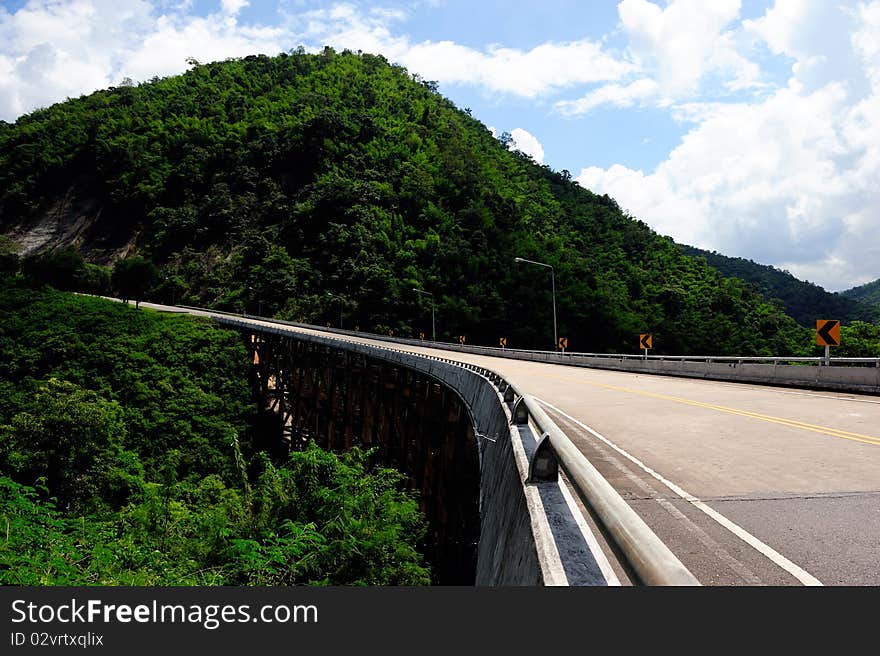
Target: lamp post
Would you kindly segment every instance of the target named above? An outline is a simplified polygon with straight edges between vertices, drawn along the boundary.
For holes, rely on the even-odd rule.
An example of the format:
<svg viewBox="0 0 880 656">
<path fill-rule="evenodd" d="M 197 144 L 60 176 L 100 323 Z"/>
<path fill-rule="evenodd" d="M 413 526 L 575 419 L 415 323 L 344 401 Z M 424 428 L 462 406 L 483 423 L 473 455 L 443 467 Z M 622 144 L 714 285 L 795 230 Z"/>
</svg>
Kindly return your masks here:
<svg viewBox="0 0 880 656">
<path fill-rule="evenodd" d="M 435 313 L 434 294 L 417 288 L 412 288 L 415 292 L 429 296 L 431 299 L 432 321 L 432 341 L 436 342 L 435 323 Z"/>
<path fill-rule="evenodd" d="M 260 296 L 259 295 L 257 299 L 258 301 L 258 308 L 257 317 L 261 316 L 262 312 L 262 300 Z M 252 292 L 253 292 L 257 291 L 252 286 L 248 286 L 248 290 Z"/>
<path fill-rule="evenodd" d="M 555 351 L 558 347 L 557 325 L 556 314 L 555 291 L 555 270 L 552 265 L 530 260 L 524 258 L 516 257 L 514 262 L 521 263 L 527 263 L 548 268 L 551 270 L 551 281 L 553 310 L 553 320 L 554 342 L 553 348 Z"/>
</svg>

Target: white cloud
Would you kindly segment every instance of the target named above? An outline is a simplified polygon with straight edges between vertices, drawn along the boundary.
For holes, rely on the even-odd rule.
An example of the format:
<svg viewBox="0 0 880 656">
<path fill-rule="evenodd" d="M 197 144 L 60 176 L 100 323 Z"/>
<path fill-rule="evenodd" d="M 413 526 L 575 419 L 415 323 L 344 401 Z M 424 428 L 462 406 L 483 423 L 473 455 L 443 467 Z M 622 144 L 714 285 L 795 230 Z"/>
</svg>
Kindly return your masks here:
<svg viewBox="0 0 880 656">
<path fill-rule="evenodd" d="M 728 78 L 727 85 L 731 90 L 738 90 L 759 84 L 760 68 L 739 53 L 733 34 L 728 28 L 739 16 L 741 0 L 671 0 L 664 8 L 647 0 L 622 0 L 618 6 L 620 20 L 635 59 L 643 68 L 643 72 L 652 72 L 663 96 L 673 98 L 685 97 L 697 93 L 701 79 L 711 73 L 722 74 Z"/>
<path fill-rule="evenodd" d="M 880 94 L 880 2 L 875 2 L 860 5 L 857 19 L 861 27 L 852 34 L 851 41 L 854 53 L 860 60 L 866 75 L 873 89 L 874 94 Z"/>
<path fill-rule="evenodd" d="M 284 49 L 284 33 L 276 28 L 241 26 L 234 20 L 217 15 L 184 19 L 179 17 L 162 15 L 156 20 L 150 33 L 127 52 L 119 67 L 119 76 L 128 76 L 138 80 L 145 80 L 155 76 L 163 76 L 176 74 L 186 70 L 186 60 L 191 57 L 203 63 L 262 52 L 276 54 Z"/>
<path fill-rule="evenodd" d="M 587 40 L 560 43 L 548 42 L 528 50 L 491 46 L 478 50 L 449 40 L 413 42 L 406 36 L 398 37 L 392 35 L 389 28 L 391 23 L 404 17 L 400 12 L 362 12 L 352 5 L 342 4 L 328 9 L 311 11 L 293 18 L 298 38 L 306 42 L 327 44 L 339 49 L 346 48 L 381 54 L 428 79 L 435 79 L 447 84 L 457 83 L 475 85 L 490 91 L 508 93 L 530 98 L 555 90 L 581 84 L 615 80 L 635 70 L 633 65 L 603 51 L 600 44 Z"/>
<path fill-rule="evenodd" d="M 822 28 L 823 21 L 836 16 L 840 9 L 835 4 L 826 0 L 777 0 L 773 6 L 759 19 L 744 21 L 744 27 L 762 38 L 775 54 L 786 54 L 793 57 L 802 58 L 813 53 L 822 40 L 827 39 L 828 35 Z"/>
<path fill-rule="evenodd" d="M 618 107 L 629 107 L 639 101 L 643 101 L 656 95 L 659 89 L 658 85 L 654 80 L 647 78 L 641 78 L 627 85 L 609 84 L 592 91 L 580 99 L 559 101 L 555 105 L 555 109 L 565 116 L 584 114 L 601 105 L 608 104 Z"/>
<path fill-rule="evenodd" d="M 510 150 L 517 150 L 529 155 L 539 164 L 543 164 L 544 155 L 544 151 L 543 147 L 537 138 L 527 131 L 521 128 L 516 128 L 511 131 L 512 140 L 508 146 Z"/>
<path fill-rule="evenodd" d="M 222 13 L 228 15 L 236 15 L 244 8 L 250 5 L 249 0 L 221 0 L 221 5 Z"/>
<path fill-rule="evenodd" d="M 406 66 L 428 78 L 441 80 L 445 83 L 460 83 L 477 85 L 489 91 L 504 92 L 532 98 L 554 90 L 581 84 L 615 80 L 634 70 L 634 66 L 604 53 L 598 44 L 586 40 L 568 43 L 546 43 L 527 51 L 509 48 L 491 47 L 484 52 L 447 41 L 406 44 L 396 57 Z"/>
<path fill-rule="evenodd" d="M 778 0 L 759 19 L 743 21 L 744 30 L 765 43 L 772 53 L 788 57 L 794 61 L 792 68 L 794 78 L 807 89 L 816 89 L 834 80 L 847 79 L 851 91 L 857 94 L 864 90 L 865 82 L 857 57 L 857 52 L 852 46 L 852 34 L 861 22 L 853 2 L 847 4 L 826 0 Z"/>
<path fill-rule="evenodd" d="M 242 0 L 225 0 L 218 8 L 223 12 L 202 17 L 190 16 L 175 8 L 159 15 L 155 6 L 143 0 L 120 2 L 113 0 L 31 0 L 15 14 L 0 10 L 0 119 L 13 120 L 23 113 L 72 97 L 117 84 L 126 76 L 141 81 L 149 78 L 184 72 L 188 56 L 204 62 L 262 52 L 274 54 L 286 48 L 286 40 L 281 29 L 238 24 L 235 15 L 247 3 Z"/>
<path fill-rule="evenodd" d="M 625 209 L 676 240 L 777 265 L 836 291 L 880 276 L 880 241 L 875 236 L 880 226 L 880 56 L 880 0 L 841 5 L 823 0 L 777 0 L 761 17 L 743 23 L 743 30 L 765 44 L 769 52 L 791 59 L 792 73 L 787 85 L 749 101 L 721 102 L 698 97 L 671 105 L 673 119 L 693 125 L 680 144 L 650 173 L 621 166 L 583 168 L 578 179 L 582 186 L 614 196 Z M 706 71 L 695 64 L 680 66 L 678 54 L 703 52 L 703 61 L 723 61 L 730 51 L 722 40 L 721 51 L 686 26 L 668 26 L 672 11 L 684 4 L 673 0 L 664 11 L 644 0 L 623 0 L 620 13 L 640 61 L 655 61 L 660 94 L 691 91 Z M 704 30 L 736 43 L 732 31 L 720 32 L 736 14 L 739 2 L 705 3 L 715 14 Z M 629 102 L 622 86 L 578 100 L 587 108 L 602 102 Z M 697 41 L 677 46 L 665 29 L 688 33 Z"/>
</svg>

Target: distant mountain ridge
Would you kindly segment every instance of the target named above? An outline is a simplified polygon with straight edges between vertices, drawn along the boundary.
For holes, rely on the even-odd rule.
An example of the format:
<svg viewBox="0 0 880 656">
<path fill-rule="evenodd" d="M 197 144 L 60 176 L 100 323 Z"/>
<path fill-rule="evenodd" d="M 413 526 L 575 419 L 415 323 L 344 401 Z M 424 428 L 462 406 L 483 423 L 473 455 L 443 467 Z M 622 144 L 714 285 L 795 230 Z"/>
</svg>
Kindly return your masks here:
<svg viewBox="0 0 880 656">
<path fill-rule="evenodd" d="M 841 292 L 842 296 L 862 303 L 871 305 L 880 308 L 880 279 L 872 282 Z"/>
<path fill-rule="evenodd" d="M 689 256 L 705 259 L 708 264 L 726 276 L 740 279 L 755 286 L 758 292 L 769 300 L 777 299 L 782 302 L 785 312 L 802 325 L 812 327 L 817 319 L 838 319 L 846 323 L 856 320 L 874 323 L 880 322 L 880 281 L 840 293 L 832 293 L 813 283 L 800 280 L 788 272 L 744 258 L 732 257 L 686 245 L 680 245 L 682 252 Z"/>
</svg>

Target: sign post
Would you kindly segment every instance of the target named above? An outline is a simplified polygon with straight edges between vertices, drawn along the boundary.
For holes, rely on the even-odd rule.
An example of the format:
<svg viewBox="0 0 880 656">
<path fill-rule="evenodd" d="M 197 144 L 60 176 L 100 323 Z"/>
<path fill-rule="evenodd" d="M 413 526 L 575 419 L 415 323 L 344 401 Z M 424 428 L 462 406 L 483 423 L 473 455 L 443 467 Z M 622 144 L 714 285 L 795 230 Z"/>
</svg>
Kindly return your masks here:
<svg viewBox="0 0 880 656">
<path fill-rule="evenodd" d="M 816 344 L 825 347 L 824 362 L 824 366 L 830 366 L 830 346 L 839 346 L 841 342 L 840 333 L 840 320 L 817 320 L 816 325 Z"/>
<path fill-rule="evenodd" d="M 640 346 L 644 351 L 644 359 L 647 360 L 648 354 L 648 350 L 653 348 L 652 343 L 652 334 L 640 334 L 639 341 Z"/>
<path fill-rule="evenodd" d="M 568 341 L 567 337 L 562 337 L 558 338 L 558 343 L 557 345 L 560 350 L 564 353 L 566 349 L 568 346 Z"/>
</svg>

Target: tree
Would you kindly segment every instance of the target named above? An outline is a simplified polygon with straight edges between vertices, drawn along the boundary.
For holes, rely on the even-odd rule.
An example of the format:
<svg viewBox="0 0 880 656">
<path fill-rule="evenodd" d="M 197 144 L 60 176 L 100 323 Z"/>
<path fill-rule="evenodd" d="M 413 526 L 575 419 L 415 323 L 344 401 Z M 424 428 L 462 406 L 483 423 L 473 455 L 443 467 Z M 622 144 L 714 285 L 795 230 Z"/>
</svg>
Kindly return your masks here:
<svg viewBox="0 0 880 656">
<path fill-rule="evenodd" d="M 112 292 L 111 283 L 111 273 L 110 268 L 89 263 L 86 263 L 77 282 L 77 290 L 96 295 L 108 295 Z"/>
<path fill-rule="evenodd" d="M 0 273 L 10 275 L 17 273 L 19 266 L 19 250 L 17 244 L 6 236 L 0 235 Z"/>
<path fill-rule="evenodd" d="M 67 248 L 45 252 L 25 257 L 21 264 L 22 272 L 31 283 L 37 286 L 49 285 L 63 291 L 74 291 L 82 277 L 85 270 L 85 263 L 83 257 L 74 248 Z"/>
<path fill-rule="evenodd" d="M 11 471 L 17 479 L 33 483 L 44 477 L 52 494 L 75 508 L 82 508 L 97 496 L 106 496 L 110 485 L 110 474 L 120 460 L 125 429 L 122 409 L 118 404 L 104 400 L 95 393 L 81 388 L 72 383 L 51 378 L 46 384 L 38 389 L 32 403 L 12 417 L 10 425 L 0 426 L 0 459 L 4 471 Z"/>
<path fill-rule="evenodd" d="M 139 303 L 150 289 L 155 285 L 158 275 L 156 266 L 149 260 L 140 256 L 133 256 L 118 261 L 114 267 L 111 281 L 114 288 L 126 302 L 130 298 L 134 298 L 136 302 L 136 308 L 139 308 Z"/>
</svg>

